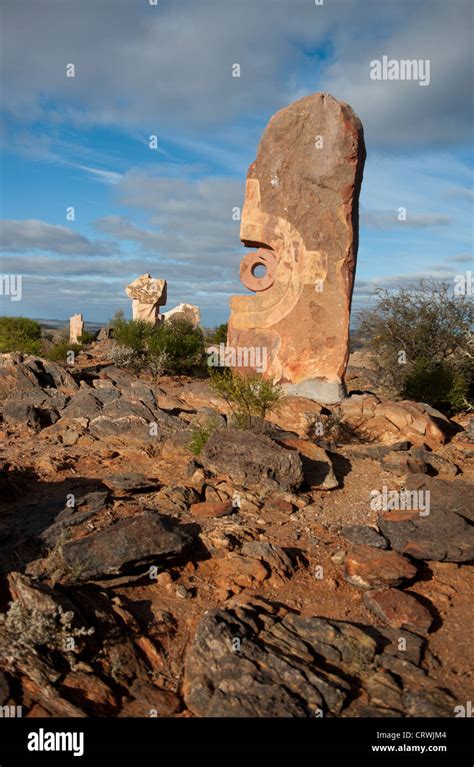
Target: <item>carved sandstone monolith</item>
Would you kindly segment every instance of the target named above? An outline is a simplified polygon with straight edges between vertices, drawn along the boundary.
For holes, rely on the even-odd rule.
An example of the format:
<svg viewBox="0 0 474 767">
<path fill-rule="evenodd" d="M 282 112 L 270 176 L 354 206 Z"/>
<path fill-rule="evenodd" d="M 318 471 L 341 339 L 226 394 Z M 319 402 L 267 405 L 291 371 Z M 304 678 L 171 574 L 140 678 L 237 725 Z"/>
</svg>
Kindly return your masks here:
<svg viewBox="0 0 474 767">
<path fill-rule="evenodd" d="M 70 324 L 69 341 L 73 344 L 77 344 L 79 339 L 82 335 L 84 330 L 84 326 L 83 315 L 79 313 L 70 317 Z"/>
<path fill-rule="evenodd" d="M 242 213 L 240 237 L 245 246 L 258 249 L 246 255 L 241 263 L 240 274 L 243 285 L 255 292 L 255 296 L 236 296 L 232 298 L 227 346 L 241 348 L 266 347 L 267 367 L 264 376 L 280 384 L 287 394 L 307 397 L 323 403 L 338 402 L 344 395 L 344 375 L 349 353 L 349 321 L 358 243 L 358 201 L 365 158 L 365 149 L 361 122 L 348 105 L 327 94 L 317 93 L 300 100 L 276 113 L 269 122 L 259 144 L 256 161 L 250 166 L 247 176 L 245 201 Z"/>
<path fill-rule="evenodd" d="M 194 328 L 197 328 L 200 322 L 201 317 L 199 308 L 197 306 L 185 303 L 181 303 L 163 314 L 165 321 L 172 319 L 185 320 L 193 325 Z"/>
<path fill-rule="evenodd" d="M 133 302 L 132 304 L 133 320 L 149 322 L 154 325 L 161 320 L 159 307 L 166 305 L 167 297 L 167 280 L 151 278 L 151 274 L 144 274 L 127 286 L 126 291 L 128 297 L 132 298 Z"/>
</svg>

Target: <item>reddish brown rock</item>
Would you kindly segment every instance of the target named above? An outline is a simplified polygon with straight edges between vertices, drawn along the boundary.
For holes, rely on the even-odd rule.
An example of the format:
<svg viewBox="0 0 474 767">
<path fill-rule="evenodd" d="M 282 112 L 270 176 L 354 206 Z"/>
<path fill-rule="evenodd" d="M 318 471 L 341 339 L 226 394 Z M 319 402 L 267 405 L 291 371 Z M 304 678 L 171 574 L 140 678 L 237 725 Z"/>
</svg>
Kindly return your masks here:
<svg viewBox="0 0 474 767">
<path fill-rule="evenodd" d="M 393 551 L 380 550 L 373 547 L 360 545 L 352 548 L 348 553 L 345 560 L 345 579 L 353 586 L 364 589 L 372 589 L 385 588 L 399 585 L 406 580 L 413 578 L 417 571 L 415 566 L 405 557 Z"/>
<path fill-rule="evenodd" d="M 322 405 L 307 398 L 301 397 L 288 396 L 283 398 L 276 409 L 266 416 L 267 420 L 278 425 L 282 430 L 295 432 L 302 437 L 306 437 L 309 431 L 315 422 L 321 421 L 321 412 L 323 409 Z"/>
<path fill-rule="evenodd" d="M 426 473 L 427 467 L 425 461 L 421 458 L 406 452 L 398 451 L 392 451 L 381 459 L 381 467 L 390 472 L 400 476 L 410 473 Z"/>
<path fill-rule="evenodd" d="M 234 511 L 231 500 L 222 502 L 212 501 L 208 501 L 192 504 L 190 507 L 190 511 L 193 515 L 206 518 L 209 517 L 220 517 L 228 515 Z"/>
<path fill-rule="evenodd" d="M 428 610 L 413 596 L 409 592 L 405 592 L 394 589 L 368 591 L 364 595 L 364 601 L 367 607 L 386 623 L 395 628 L 401 628 L 420 633 L 428 632 L 432 623 L 432 618 Z"/>
<path fill-rule="evenodd" d="M 323 490 L 330 490 L 338 487 L 339 483 L 334 473 L 332 463 L 325 450 L 308 440 L 299 439 L 291 437 L 286 437 L 278 440 L 279 444 L 292 448 L 297 450 L 300 456 L 303 470 L 304 480 L 308 487 L 312 489 L 317 488 Z"/>
<path fill-rule="evenodd" d="M 242 588 L 251 587 L 264 581 L 269 577 L 269 571 L 262 562 L 256 558 L 243 556 L 234 553 L 224 558 L 217 559 L 216 563 L 218 566 L 218 574 L 215 580 L 215 584 L 220 587 L 234 590 L 235 586 Z"/>
<path fill-rule="evenodd" d="M 67 695 L 70 700 L 82 708 L 89 707 L 96 715 L 105 714 L 115 708 L 117 704 L 116 697 L 108 685 L 103 682 L 98 676 L 78 671 L 68 673 L 61 683 L 61 688 Z"/>
<path fill-rule="evenodd" d="M 228 346 L 267 349 L 267 363 L 264 375 L 283 386 L 289 394 L 305 397 L 321 402 L 337 402 L 344 395 L 343 378 L 348 359 L 349 318 L 358 243 L 358 201 L 365 155 L 362 125 L 350 107 L 327 94 L 316 93 L 292 104 L 271 117 L 259 145 L 257 158 L 248 171 L 240 237 L 244 245 L 259 249 L 244 258 L 241 271 L 242 283 L 257 295 L 232 297 L 228 339 Z M 255 273 L 259 265 L 266 269 L 262 277 Z"/>
<path fill-rule="evenodd" d="M 447 437 L 452 430 L 452 424 L 443 414 L 426 404 L 408 401 L 391 401 L 379 402 L 377 398 L 372 395 L 352 395 L 339 405 L 341 420 L 372 441 L 380 442 L 391 445 L 404 440 L 408 440 L 414 445 L 427 445 L 434 450 L 445 442 Z"/>
<path fill-rule="evenodd" d="M 176 694 L 169 690 L 160 689 L 152 684 L 136 680 L 131 687 L 130 693 L 134 696 L 134 700 L 126 702 L 119 713 L 119 717 L 152 717 L 150 718 L 170 716 L 177 712 L 180 707 L 180 700 Z"/>
</svg>

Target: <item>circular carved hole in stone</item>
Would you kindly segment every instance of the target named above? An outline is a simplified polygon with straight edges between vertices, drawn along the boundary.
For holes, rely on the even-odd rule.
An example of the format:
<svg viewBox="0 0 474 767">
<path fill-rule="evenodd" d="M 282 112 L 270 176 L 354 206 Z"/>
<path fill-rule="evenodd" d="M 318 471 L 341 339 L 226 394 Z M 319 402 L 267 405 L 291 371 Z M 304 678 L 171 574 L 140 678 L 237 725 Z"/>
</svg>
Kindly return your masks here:
<svg viewBox="0 0 474 767">
<path fill-rule="evenodd" d="M 259 279 L 265 276 L 267 269 L 266 271 L 266 266 L 262 263 L 257 263 L 253 266 L 252 271 L 252 275 L 255 277 Z"/>
<path fill-rule="evenodd" d="M 275 279 L 277 264 L 277 260 L 272 251 L 262 248 L 255 252 L 248 253 L 242 260 L 240 268 L 240 277 L 244 286 L 255 292 L 260 292 L 266 290 L 273 285 Z M 260 273 L 263 269 L 263 274 Z"/>
</svg>

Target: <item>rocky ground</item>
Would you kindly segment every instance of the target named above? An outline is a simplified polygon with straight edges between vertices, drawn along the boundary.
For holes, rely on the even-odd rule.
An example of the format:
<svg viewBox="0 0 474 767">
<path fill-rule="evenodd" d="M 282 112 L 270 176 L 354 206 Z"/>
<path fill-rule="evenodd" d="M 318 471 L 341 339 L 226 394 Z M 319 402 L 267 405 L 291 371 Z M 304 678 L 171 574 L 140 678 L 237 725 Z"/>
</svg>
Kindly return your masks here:
<svg viewBox="0 0 474 767">
<path fill-rule="evenodd" d="M 455 708 L 472 699 L 472 562 L 474 558 L 472 491 L 474 445 L 468 416 L 451 421 L 429 407 L 411 402 L 388 402 L 381 397 L 362 352 L 354 353 L 348 373 L 349 396 L 340 406 L 323 407 L 305 399 L 286 398 L 259 433 L 237 431 L 227 426 L 228 407 L 203 380 L 137 377 L 108 363 L 107 342 L 95 345 L 70 368 L 33 357 L 10 354 L 0 358 L 0 706 L 22 706 L 25 716 L 455 716 Z M 431 498 L 428 511 L 378 508 L 373 498 L 384 491 L 417 491 L 417 498 Z M 218 425 L 198 457 L 189 449 L 192 434 L 212 416 Z"/>
</svg>

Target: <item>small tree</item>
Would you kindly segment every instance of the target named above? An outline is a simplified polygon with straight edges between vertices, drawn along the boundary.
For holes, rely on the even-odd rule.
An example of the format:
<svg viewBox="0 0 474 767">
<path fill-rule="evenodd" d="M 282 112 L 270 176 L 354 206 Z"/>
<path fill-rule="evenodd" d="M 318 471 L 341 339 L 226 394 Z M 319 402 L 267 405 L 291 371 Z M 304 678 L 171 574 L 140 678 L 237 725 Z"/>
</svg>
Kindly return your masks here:
<svg viewBox="0 0 474 767">
<path fill-rule="evenodd" d="M 283 395 L 282 388 L 256 374 L 247 376 L 243 376 L 236 372 L 226 369 L 222 371 L 218 369 L 214 369 L 209 372 L 213 388 L 226 400 L 230 407 L 236 426 L 243 429 L 249 429 L 263 421 L 268 413 L 276 409 Z"/>
<path fill-rule="evenodd" d="M 472 384 L 472 369 L 473 339 L 471 330 L 472 322 L 472 308 L 465 296 L 452 296 L 448 282 L 440 283 L 433 280 L 422 280 L 419 284 L 399 289 L 394 292 L 382 289 L 376 289 L 377 301 L 375 308 L 362 311 L 359 330 L 369 349 L 381 386 L 393 395 L 410 397 L 449 411 L 470 407 L 470 388 Z"/>
</svg>

